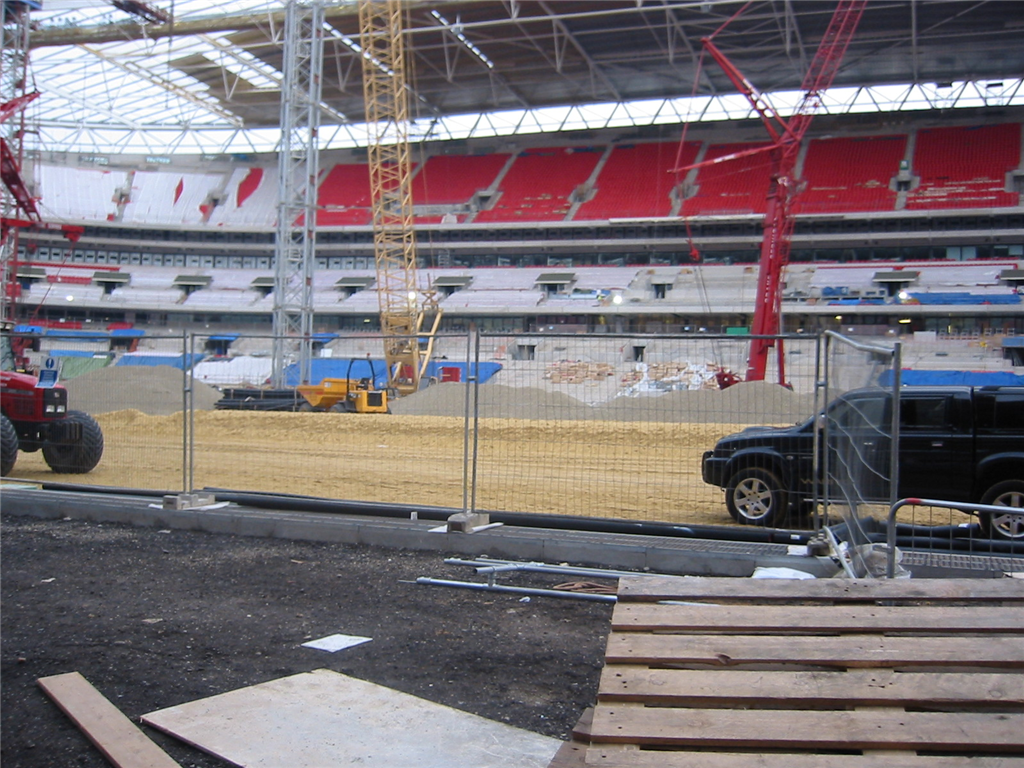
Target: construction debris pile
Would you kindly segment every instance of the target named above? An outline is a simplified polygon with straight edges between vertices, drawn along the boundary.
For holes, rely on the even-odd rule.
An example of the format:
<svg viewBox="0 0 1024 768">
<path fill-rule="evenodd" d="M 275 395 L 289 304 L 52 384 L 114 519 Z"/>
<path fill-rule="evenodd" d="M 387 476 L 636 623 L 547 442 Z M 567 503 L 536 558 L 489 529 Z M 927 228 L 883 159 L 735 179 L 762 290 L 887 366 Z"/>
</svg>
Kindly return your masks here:
<svg viewBox="0 0 1024 768">
<path fill-rule="evenodd" d="M 615 367 L 609 363 L 597 363 L 581 361 L 570 361 L 564 360 L 549 364 L 543 378 L 554 384 L 575 384 L 590 381 L 601 381 L 615 374 Z"/>
<path fill-rule="evenodd" d="M 655 363 L 649 364 L 638 362 L 631 371 L 620 377 L 620 384 L 623 389 L 621 396 L 635 396 L 643 392 L 661 392 L 683 390 L 719 390 L 719 384 L 716 376 L 720 369 L 715 365 L 708 363 Z"/>
</svg>

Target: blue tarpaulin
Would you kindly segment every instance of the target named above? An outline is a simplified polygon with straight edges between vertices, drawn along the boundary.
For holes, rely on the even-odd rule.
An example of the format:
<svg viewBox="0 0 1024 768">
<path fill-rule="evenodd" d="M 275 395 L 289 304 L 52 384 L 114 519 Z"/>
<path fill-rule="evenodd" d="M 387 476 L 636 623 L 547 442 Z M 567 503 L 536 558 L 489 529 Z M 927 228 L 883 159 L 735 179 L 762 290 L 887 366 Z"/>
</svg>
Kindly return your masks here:
<svg viewBox="0 0 1024 768">
<path fill-rule="evenodd" d="M 48 354 L 53 357 L 70 357 L 91 358 L 99 354 L 107 357 L 108 353 L 98 353 L 87 350 L 70 350 L 66 349 L 62 350 L 52 349 L 54 350 L 49 350 Z"/>
<path fill-rule="evenodd" d="M 387 370 L 385 362 L 379 359 L 360 358 L 348 359 L 318 358 L 310 361 L 310 383 L 315 385 L 321 383 L 326 378 L 342 379 L 347 378 L 372 378 L 374 388 L 384 388 L 387 384 Z M 300 373 L 298 364 L 292 364 L 285 369 L 285 382 L 287 386 L 296 386 L 300 384 Z"/>
<path fill-rule="evenodd" d="M 189 355 L 142 355 L 126 354 L 119 359 L 116 365 L 121 366 L 169 366 L 181 370 L 186 366 L 191 367 L 203 359 L 204 355 L 197 353 Z"/>
<path fill-rule="evenodd" d="M 991 305 L 995 304 L 1004 305 L 1015 305 L 1021 303 L 1021 297 L 1016 294 L 974 294 L 967 292 L 937 292 L 935 293 L 911 293 L 910 298 L 923 305 Z"/>
<path fill-rule="evenodd" d="M 1018 375 L 1008 371 L 967 371 L 945 370 L 923 370 L 903 369 L 901 373 L 901 382 L 905 385 L 932 385 L 949 386 L 954 385 L 971 386 L 1024 385 L 1024 375 Z M 892 384 L 892 375 L 891 371 L 885 371 L 879 378 L 879 384 L 884 387 Z"/>
<path fill-rule="evenodd" d="M 17 325 L 13 329 L 14 333 L 35 334 L 43 334 L 44 330 L 42 326 L 28 325 Z"/>
<path fill-rule="evenodd" d="M 503 367 L 498 363 L 488 362 L 477 364 L 444 360 L 430 362 L 427 368 L 427 375 L 439 379 L 443 378 L 441 368 L 456 368 L 460 370 L 459 381 L 464 382 L 468 380 L 467 367 L 470 374 L 478 376 L 480 383 L 485 383 Z"/>
<path fill-rule="evenodd" d="M 239 334 L 216 334 L 208 337 L 208 341 L 222 341 L 231 343 L 239 338 Z"/>
<path fill-rule="evenodd" d="M 66 330 L 50 328 L 44 333 L 48 337 L 52 337 L 65 338 L 86 341 L 108 341 L 110 337 L 109 333 L 105 331 L 75 330 Z"/>
<path fill-rule="evenodd" d="M 324 378 L 364 378 L 372 376 L 375 388 L 384 388 L 387 384 L 387 368 L 384 360 L 365 358 L 345 359 L 319 358 L 311 361 L 310 376 L 310 384 L 319 384 Z M 441 368 L 460 368 L 460 380 L 465 382 L 467 378 L 467 363 L 454 361 L 441 360 L 428 363 L 426 376 L 441 379 Z M 481 383 L 485 383 L 502 368 L 498 363 L 488 362 L 468 365 L 471 374 L 478 375 Z M 287 386 L 296 386 L 300 383 L 298 366 L 294 364 L 285 368 L 285 382 Z"/>
<path fill-rule="evenodd" d="M 129 338 L 138 338 L 145 335 L 145 330 L 130 328 L 124 329 L 114 329 L 109 332 L 111 337 L 122 338 L 126 337 Z"/>
</svg>

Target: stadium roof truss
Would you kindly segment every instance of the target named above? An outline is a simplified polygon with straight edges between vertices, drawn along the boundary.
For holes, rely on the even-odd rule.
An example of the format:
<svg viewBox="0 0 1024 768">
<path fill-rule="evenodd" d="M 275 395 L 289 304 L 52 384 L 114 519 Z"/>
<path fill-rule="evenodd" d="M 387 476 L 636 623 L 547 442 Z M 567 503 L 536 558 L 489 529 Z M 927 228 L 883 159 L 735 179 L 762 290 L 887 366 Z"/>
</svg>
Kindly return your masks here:
<svg viewBox="0 0 1024 768">
<path fill-rule="evenodd" d="M 749 104 L 714 66 L 702 67 L 700 38 L 713 33 L 743 5 L 733 0 L 686 2 L 679 0 L 481 0 L 456 2 L 409 0 L 407 27 L 414 68 L 409 86 L 415 118 L 411 140 L 445 140 L 754 118 Z M 145 23 L 100 0 L 47 0 L 43 10 L 32 13 L 31 89 L 43 94 L 30 108 L 26 149 L 78 153 L 207 154 L 270 152 L 278 146 L 284 2 L 234 0 L 218 3 L 216 16 L 202 0 L 149 3 L 175 15 L 170 23 Z M 1024 106 L 1023 3 L 968 0 L 872 0 L 832 88 L 823 97 L 822 112 L 830 114 L 988 107 Z M 834 0 L 772 0 L 753 3 L 715 40 L 783 116 L 799 102 L 801 78 L 834 9 Z M 326 50 L 320 140 L 323 149 L 366 146 L 356 3 L 324 1 Z"/>
</svg>

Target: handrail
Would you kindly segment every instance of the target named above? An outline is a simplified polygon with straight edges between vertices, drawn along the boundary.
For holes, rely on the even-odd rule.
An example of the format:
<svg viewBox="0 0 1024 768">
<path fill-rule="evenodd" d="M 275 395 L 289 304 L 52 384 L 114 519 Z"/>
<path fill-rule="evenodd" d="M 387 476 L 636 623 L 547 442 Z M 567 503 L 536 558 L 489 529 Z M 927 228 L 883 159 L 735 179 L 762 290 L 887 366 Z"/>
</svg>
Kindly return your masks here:
<svg viewBox="0 0 1024 768">
<path fill-rule="evenodd" d="M 895 347 L 886 347 L 859 342 L 849 337 L 834 331 L 826 330 L 825 335 L 839 340 L 851 346 L 859 351 L 878 353 L 886 355 L 891 357 L 894 353 Z"/>
<path fill-rule="evenodd" d="M 895 516 L 900 509 L 906 506 L 927 506 L 945 508 L 968 513 L 985 513 L 1007 515 L 1005 514 L 1024 516 L 1024 508 L 1017 508 L 995 505 L 955 502 L 921 498 L 908 497 L 897 501 L 891 505 L 887 519 L 887 553 L 886 578 L 894 578 L 895 574 L 896 531 Z"/>
</svg>

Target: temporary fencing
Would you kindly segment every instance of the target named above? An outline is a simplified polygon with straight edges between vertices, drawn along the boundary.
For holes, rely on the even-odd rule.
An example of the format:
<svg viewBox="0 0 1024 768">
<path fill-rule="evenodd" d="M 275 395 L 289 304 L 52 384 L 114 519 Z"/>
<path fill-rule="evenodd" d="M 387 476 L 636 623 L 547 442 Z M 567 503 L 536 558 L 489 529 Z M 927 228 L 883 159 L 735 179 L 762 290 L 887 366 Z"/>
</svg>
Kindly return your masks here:
<svg viewBox="0 0 1024 768">
<path fill-rule="evenodd" d="M 923 470 L 899 465 L 890 446 L 908 438 L 890 407 L 900 383 L 900 344 L 866 343 L 836 334 L 780 336 L 765 380 L 726 384 L 745 368 L 750 336 L 704 334 L 479 333 L 471 330 L 439 336 L 423 390 L 389 402 L 391 414 L 321 411 L 294 391 L 300 376 L 293 360 L 285 368 L 286 393 L 270 390 L 274 336 L 249 334 L 151 334 L 126 340 L 107 333 L 20 333 L 19 338 L 31 368 L 57 367 L 73 408 L 91 413 L 103 429 L 105 448 L 101 465 L 86 475 L 52 473 L 39 453 L 21 454 L 12 477 L 174 493 L 212 488 L 455 509 L 579 516 L 688 525 L 760 524 L 824 528 L 846 554 L 855 575 L 882 575 L 887 512 L 897 498 L 898 474 Z M 977 518 L 955 509 L 904 506 L 897 517 L 904 565 L 948 567 L 959 554 L 1004 557 L 1006 544 L 978 536 Z M 312 341 L 311 383 L 327 378 L 362 379 L 372 388 L 386 388 L 381 338 L 375 334 L 320 333 Z M 777 441 L 775 458 L 756 457 L 718 485 L 703 482 L 702 458 L 722 437 L 765 425 L 789 431 L 747 432 Z"/>
</svg>

